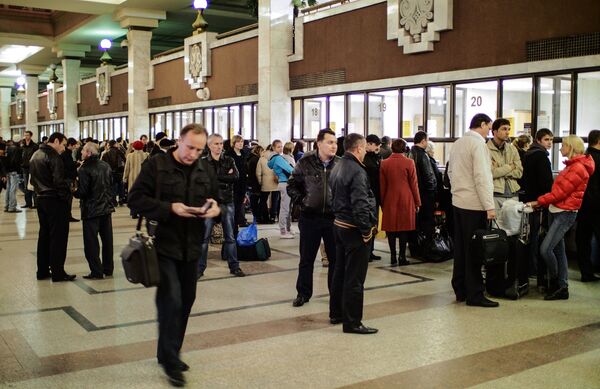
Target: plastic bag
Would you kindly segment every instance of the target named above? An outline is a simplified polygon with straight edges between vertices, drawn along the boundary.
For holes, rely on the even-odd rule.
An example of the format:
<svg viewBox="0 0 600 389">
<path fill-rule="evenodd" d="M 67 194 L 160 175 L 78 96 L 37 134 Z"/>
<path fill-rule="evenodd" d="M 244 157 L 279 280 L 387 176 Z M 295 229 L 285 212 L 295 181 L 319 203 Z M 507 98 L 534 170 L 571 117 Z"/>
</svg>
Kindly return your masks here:
<svg viewBox="0 0 600 389">
<path fill-rule="evenodd" d="M 240 230 L 237 237 L 237 244 L 240 246 L 245 247 L 254 245 L 258 241 L 257 231 L 257 227 L 256 223 L 252 223 L 247 227 Z"/>
</svg>

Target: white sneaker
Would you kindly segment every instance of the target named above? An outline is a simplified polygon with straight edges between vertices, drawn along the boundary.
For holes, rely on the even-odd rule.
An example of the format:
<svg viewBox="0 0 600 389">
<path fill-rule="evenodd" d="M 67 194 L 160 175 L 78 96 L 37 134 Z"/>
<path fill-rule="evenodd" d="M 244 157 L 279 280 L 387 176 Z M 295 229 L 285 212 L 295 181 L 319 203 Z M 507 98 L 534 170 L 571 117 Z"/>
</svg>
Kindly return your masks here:
<svg viewBox="0 0 600 389">
<path fill-rule="evenodd" d="M 280 233 L 280 238 L 283 239 L 293 239 L 296 237 L 293 234 L 289 233 L 282 233 L 281 235 Z"/>
</svg>

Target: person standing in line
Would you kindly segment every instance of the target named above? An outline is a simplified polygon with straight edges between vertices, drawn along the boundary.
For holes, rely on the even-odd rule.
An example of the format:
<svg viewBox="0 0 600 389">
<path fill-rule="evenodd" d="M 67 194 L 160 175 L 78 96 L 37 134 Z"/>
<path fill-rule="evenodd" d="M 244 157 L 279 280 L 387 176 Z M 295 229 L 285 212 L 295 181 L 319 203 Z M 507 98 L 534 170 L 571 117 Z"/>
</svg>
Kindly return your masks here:
<svg viewBox="0 0 600 389">
<path fill-rule="evenodd" d="M 552 186 L 551 192 L 538 197 L 537 201 L 527 203 L 533 207 L 549 207 L 549 229 L 540 247 L 540 254 L 545 260 L 549 275 L 549 287 L 544 300 L 569 299 L 568 284 L 568 263 L 565 249 L 564 236 L 576 222 L 577 215 L 582 203 L 588 182 L 595 169 L 595 164 L 592 156 L 584 154 L 585 148 L 583 140 L 574 134 L 562 138 L 561 156 L 568 158 L 565 162 L 566 167 L 557 177 Z"/>
<path fill-rule="evenodd" d="M 245 274 L 240 267 L 237 255 L 237 250 L 235 232 L 235 216 L 233 186 L 235 181 L 238 180 L 239 176 L 234 160 L 223 153 L 223 137 L 218 134 L 213 134 L 208 137 L 208 146 L 210 153 L 206 156 L 202 157 L 202 161 L 209 167 L 217 178 L 219 190 L 217 198 L 220 204 L 221 213 L 221 221 L 223 228 L 223 234 L 224 240 L 221 251 L 221 257 L 228 261 L 230 273 L 238 277 L 244 277 Z M 198 278 L 202 277 L 207 266 L 208 247 L 212 230 L 215 223 L 215 219 L 206 219 L 200 258 L 198 265 Z"/>
<path fill-rule="evenodd" d="M 101 159 L 109 164 L 113 173 L 113 188 L 114 204 L 115 206 L 124 204 L 124 194 L 123 175 L 126 157 L 114 140 L 110 140 L 108 143 L 107 150 L 102 154 Z"/>
<path fill-rule="evenodd" d="M 320 131 L 317 136 L 317 149 L 307 153 L 299 160 L 288 182 L 287 191 L 293 203 L 298 204 L 301 211 L 298 226 L 300 233 L 300 259 L 296 284 L 297 296 L 291 304 L 295 307 L 300 307 L 309 301 L 313 292 L 313 275 L 315 258 L 320 245 L 323 238 L 326 257 L 331 260 L 328 269 L 328 288 L 331 289 L 335 260 L 335 239 L 333 229 L 334 216 L 331 207 L 331 190 L 328 185 L 332 170 L 340 159 L 336 156 L 337 144 L 335 132 L 328 128 Z"/>
<path fill-rule="evenodd" d="M 369 134 L 366 138 L 367 145 L 366 148 L 366 154 L 363 161 L 368 177 L 371 189 L 375 197 L 376 205 L 376 216 L 379 217 L 379 207 L 381 202 L 380 187 L 380 171 L 381 157 L 379 153 L 380 149 L 381 141 L 377 135 Z M 369 261 L 370 262 L 374 260 L 381 260 L 381 256 L 374 254 L 375 235 L 371 242 L 371 247 Z"/>
<path fill-rule="evenodd" d="M 268 167 L 269 160 L 278 154 L 268 149 L 272 149 L 272 145 L 269 145 L 265 151 L 261 155 L 257 165 L 256 174 L 258 182 L 261 186 L 261 190 L 259 210 L 263 223 L 270 224 L 274 223 L 279 210 L 280 194 L 278 190 L 278 179 L 274 171 Z M 271 198 L 271 208 L 269 209 L 268 205 L 269 195 Z"/>
<path fill-rule="evenodd" d="M 264 223 L 260 207 L 261 187 L 256 172 L 260 157 L 264 151 L 263 147 L 257 144 L 252 147 L 252 148 L 247 160 L 248 174 L 248 189 L 249 193 L 251 210 L 253 215 L 254 222 L 259 223 Z"/>
<path fill-rule="evenodd" d="M 78 176 L 77 169 L 77 165 L 73 157 L 73 152 L 76 148 L 78 142 L 73 138 L 68 138 L 66 147 L 64 152 L 60 155 L 63 162 L 65 172 L 64 173 L 65 178 L 69 187 L 73 187 L 76 183 L 77 177 Z M 80 221 L 72 216 L 72 206 L 73 198 L 72 194 L 69 198 L 69 222 L 78 222 Z"/>
<path fill-rule="evenodd" d="M 395 139 L 392 144 L 393 155 L 382 162 L 380 175 L 381 195 L 383 212 L 382 219 L 382 230 L 386 231 L 390 250 L 391 266 L 402 266 L 411 264 L 406 258 L 406 246 L 408 242 L 408 233 L 416 228 L 416 215 L 421 204 L 414 161 L 408 158 L 403 154 L 407 143 L 402 139 Z M 399 254 L 397 257 L 396 244 L 398 238 L 400 242 Z"/>
<path fill-rule="evenodd" d="M 157 348 L 157 358 L 168 377 L 170 383 L 175 386 L 182 386 L 186 383 L 183 372 L 190 368 L 181 358 L 181 348 L 183 344 L 188 320 L 196 295 L 198 258 L 201 256 L 202 240 L 197 237 L 205 235 L 205 220 L 217 217 L 220 213 L 219 204 L 214 200 L 217 190 L 217 182 L 206 162 L 199 159 L 206 146 L 207 132 L 203 126 L 196 124 L 189 124 L 182 129 L 175 149 L 170 150 L 167 154 L 159 154 L 147 160 L 131 190 L 128 205 L 135 213 L 158 223 L 155 235 L 155 242 L 160 272 L 160 282 L 156 292 L 159 332 Z"/>
<path fill-rule="evenodd" d="M 414 137 L 414 145 L 410 150 L 410 158 L 414 160 L 417 174 L 421 203 L 422 205 L 417 216 L 417 230 L 423 233 L 426 239 L 430 239 L 433 233 L 434 223 L 435 202 L 437 186 L 437 179 L 429 158 L 425 150 L 428 144 L 428 135 L 423 131 L 418 131 Z"/>
<path fill-rule="evenodd" d="M 277 177 L 280 201 L 279 220 L 280 237 L 283 239 L 292 239 L 295 237 L 291 230 L 290 198 L 287 193 L 287 181 L 293 170 L 293 166 L 290 161 L 285 159 L 282 154 L 283 148 L 283 142 L 276 140 L 272 143 L 275 154 L 269 159 L 267 166 L 272 169 Z"/>
<path fill-rule="evenodd" d="M 510 123 L 507 119 L 499 118 L 494 121 L 492 127 L 492 133 L 493 137 L 487 142 L 487 147 L 490 155 L 492 172 L 494 187 L 494 200 L 496 208 L 496 212 L 499 212 L 504 202 L 508 200 L 513 200 L 518 201 L 518 194 L 520 187 L 518 180 L 523 176 L 523 167 L 517 149 L 510 142 Z"/>
<path fill-rule="evenodd" d="M 38 150 L 38 145 L 32 139 L 33 135 L 32 131 L 27 130 L 24 134 L 24 138 L 23 143 L 21 147 L 22 151 L 22 164 L 21 164 L 23 179 L 23 185 L 25 197 L 25 204 L 20 208 L 26 208 L 35 209 L 35 201 L 34 192 L 28 189 L 27 184 L 29 181 L 29 162 L 34 152 Z"/>
<path fill-rule="evenodd" d="M 336 243 L 336 254 L 335 265 L 330 294 L 330 320 L 331 324 L 343 323 L 343 333 L 370 334 L 378 333 L 377 329 L 368 327 L 362 324 L 364 292 L 364 287 L 368 266 L 371 241 L 376 232 L 376 203 L 363 162 L 366 152 L 366 139 L 360 134 L 352 133 L 347 136 L 344 141 L 345 154 L 332 171 L 329 183 L 332 193 L 332 209 L 335 217 L 334 224 L 334 231 Z"/>
<path fill-rule="evenodd" d="M 87 142 L 82 151 L 83 163 L 77 173 L 79 182 L 75 197 L 80 199 L 81 216 L 83 227 L 84 253 L 90 269 L 90 273 L 82 277 L 86 279 L 102 279 L 106 276 L 112 276 L 114 267 L 113 256 L 112 214 L 114 210 L 111 187 L 112 179 L 112 170 L 106 162 L 99 160 L 99 148 L 94 142 Z M 102 241 L 102 262 L 100 258 L 100 248 L 98 240 L 98 234 Z"/>
<path fill-rule="evenodd" d="M 470 124 L 470 130 L 454 143 L 449 162 L 449 173 L 454 211 L 454 258 L 452 284 L 457 302 L 466 301 L 468 306 L 491 307 L 498 307 L 498 303 L 488 299 L 484 295 L 484 287 L 481 270 L 482 264 L 470 250 L 473 231 L 486 228 L 487 221 L 495 219 L 496 215 L 493 194 L 493 180 L 490 159 L 486 143 L 486 139 L 492 127 L 492 119 L 485 114 L 481 113 L 473 117 Z"/>
<path fill-rule="evenodd" d="M 391 148 L 392 140 L 389 136 L 383 136 L 381 139 L 381 145 L 379 154 L 380 154 L 382 160 L 384 160 L 388 158 L 392 155 L 393 151 Z"/>
<path fill-rule="evenodd" d="M 143 143 L 138 140 L 131 144 L 133 151 L 126 156 L 126 160 L 124 169 L 123 182 L 127 187 L 128 193 L 130 192 L 135 182 L 141 171 L 142 165 L 149 156 L 149 154 L 143 151 L 144 147 Z M 137 215 L 134 214 L 132 210 L 130 210 L 131 218 L 137 218 Z"/>
<path fill-rule="evenodd" d="M 234 135 L 231 140 L 231 148 L 226 153 L 226 155 L 233 159 L 239 174 L 239 178 L 235 181 L 234 186 L 235 228 L 237 237 L 237 227 L 245 227 L 248 225 L 245 214 L 246 189 L 248 184 L 248 171 L 246 151 L 244 148 L 244 140 L 242 136 L 238 135 Z"/>
<path fill-rule="evenodd" d="M 301 140 L 298 140 L 295 145 L 293 149 L 293 157 L 295 161 L 296 162 L 297 162 L 304 156 L 305 152 L 305 142 Z"/>
<path fill-rule="evenodd" d="M 70 188 L 64 175 L 64 165 L 60 156 L 65 150 L 67 139 L 63 134 L 57 132 L 50 135 L 47 143 L 43 143 L 33 155 L 30 161 L 30 169 L 31 181 L 37 197 L 37 212 L 40 225 L 37 248 L 37 280 L 43 280 L 51 277 L 53 282 L 73 281 L 77 276 L 65 273 L 64 266 L 66 258 L 69 230 L 69 199 L 71 195 Z"/>
<path fill-rule="evenodd" d="M 12 139 L 12 144 L 7 146 L 6 155 L 6 164 L 5 168 L 7 175 L 6 191 L 5 196 L 5 205 L 4 212 L 15 213 L 19 213 L 23 211 L 17 208 L 17 189 L 19 185 L 19 178 L 21 173 L 22 157 L 22 151 L 20 147 L 20 135 L 15 134 Z"/>
</svg>

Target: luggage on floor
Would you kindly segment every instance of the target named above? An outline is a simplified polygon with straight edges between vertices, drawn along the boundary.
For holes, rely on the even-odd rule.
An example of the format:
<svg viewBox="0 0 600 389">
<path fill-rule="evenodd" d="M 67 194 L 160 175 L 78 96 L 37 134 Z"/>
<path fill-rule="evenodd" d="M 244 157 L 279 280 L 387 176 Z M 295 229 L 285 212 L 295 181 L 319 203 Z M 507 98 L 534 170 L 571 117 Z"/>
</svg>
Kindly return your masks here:
<svg viewBox="0 0 600 389">
<path fill-rule="evenodd" d="M 508 237 L 508 241 L 509 251 L 507 263 L 498 263 L 489 265 L 485 267 L 486 277 L 485 281 L 486 285 L 486 290 L 491 296 L 498 297 L 504 297 L 515 300 L 528 293 L 529 289 L 528 266 L 529 246 L 522 243 L 516 235 Z"/>
<path fill-rule="evenodd" d="M 271 255 L 271 252 L 268 240 L 265 238 L 261 238 L 256 241 L 254 245 L 248 246 L 243 246 L 237 245 L 237 252 L 238 260 L 243 261 L 265 261 L 269 259 Z"/>
<path fill-rule="evenodd" d="M 471 241 L 470 253 L 484 266 L 499 265 L 505 264 L 507 260 L 509 248 L 508 245 L 508 240 L 506 232 L 499 228 L 493 228 L 492 221 L 490 221 L 488 225 L 487 229 L 479 229 L 474 231 Z"/>
<path fill-rule="evenodd" d="M 147 235 L 141 231 L 141 226 L 143 217 L 139 217 L 137 225 L 136 234 L 130 238 L 129 243 L 122 250 L 121 255 L 124 271 L 128 281 L 135 284 L 140 283 L 146 287 L 158 286 L 160 282 L 160 274 L 157 255 L 153 240 L 154 233 L 156 226 L 156 222 L 149 222 Z"/>
</svg>

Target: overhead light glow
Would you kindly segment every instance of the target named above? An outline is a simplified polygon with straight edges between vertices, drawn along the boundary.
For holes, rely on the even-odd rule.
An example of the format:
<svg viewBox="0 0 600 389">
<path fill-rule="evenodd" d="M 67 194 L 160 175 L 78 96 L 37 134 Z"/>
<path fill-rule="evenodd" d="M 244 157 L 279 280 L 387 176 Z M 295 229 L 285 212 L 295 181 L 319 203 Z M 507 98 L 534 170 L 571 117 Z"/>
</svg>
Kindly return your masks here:
<svg viewBox="0 0 600 389">
<path fill-rule="evenodd" d="M 208 5 L 208 4 L 207 0 L 194 0 L 193 7 L 196 9 L 206 9 Z"/>
<path fill-rule="evenodd" d="M 10 45 L 9 45 L 3 45 L 0 49 L 0 63 L 19 63 L 43 49 L 43 47 L 37 46 Z"/>
<path fill-rule="evenodd" d="M 19 86 L 24 86 L 26 82 L 26 81 L 25 77 L 21 76 L 19 76 L 16 80 L 16 84 Z"/>
<path fill-rule="evenodd" d="M 102 39 L 100 42 L 100 48 L 106 50 L 110 49 L 112 45 L 112 42 L 108 39 Z"/>
</svg>

